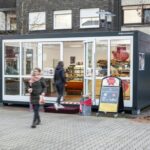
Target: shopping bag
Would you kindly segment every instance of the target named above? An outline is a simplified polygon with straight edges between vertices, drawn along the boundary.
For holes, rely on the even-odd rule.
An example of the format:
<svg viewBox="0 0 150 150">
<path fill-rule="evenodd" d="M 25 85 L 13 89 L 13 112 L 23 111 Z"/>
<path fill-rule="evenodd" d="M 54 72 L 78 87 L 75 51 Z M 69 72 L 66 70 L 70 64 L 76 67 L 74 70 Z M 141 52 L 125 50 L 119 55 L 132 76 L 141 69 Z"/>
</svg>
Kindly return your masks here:
<svg viewBox="0 0 150 150">
<path fill-rule="evenodd" d="M 41 95 L 40 96 L 39 103 L 40 105 L 44 105 L 45 103 L 45 97 Z"/>
</svg>

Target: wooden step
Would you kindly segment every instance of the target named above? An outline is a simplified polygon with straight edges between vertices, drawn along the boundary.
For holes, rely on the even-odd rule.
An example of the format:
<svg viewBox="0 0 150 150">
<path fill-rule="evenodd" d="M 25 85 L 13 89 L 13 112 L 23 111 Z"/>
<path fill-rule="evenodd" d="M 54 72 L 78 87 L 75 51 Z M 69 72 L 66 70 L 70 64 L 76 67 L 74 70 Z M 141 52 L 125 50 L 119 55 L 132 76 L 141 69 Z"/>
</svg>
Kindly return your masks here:
<svg viewBox="0 0 150 150">
<path fill-rule="evenodd" d="M 79 112 L 79 106 L 64 106 L 64 108 L 59 108 L 57 111 L 54 106 L 48 106 L 50 107 L 45 107 L 44 110 L 45 112 L 58 113 L 72 114 L 80 113 Z"/>
</svg>

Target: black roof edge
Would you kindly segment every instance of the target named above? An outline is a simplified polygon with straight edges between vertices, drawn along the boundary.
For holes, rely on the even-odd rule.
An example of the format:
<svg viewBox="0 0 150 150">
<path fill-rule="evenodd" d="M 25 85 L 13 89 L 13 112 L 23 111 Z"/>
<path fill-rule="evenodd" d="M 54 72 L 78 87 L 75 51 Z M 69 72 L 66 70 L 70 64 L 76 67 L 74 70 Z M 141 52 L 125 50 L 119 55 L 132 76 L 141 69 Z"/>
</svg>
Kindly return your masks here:
<svg viewBox="0 0 150 150">
<path fill-rule="evenodd" d="M 64 32 L 52 33 L 40 33 L 28 34 L 20 35 L 22 34 L 6 35 L 1 35 L 0 38 L 3 39 L 32 39 L 47 38 L 64 38 L 73 37 L 71 38 L 76 37 L 95 37 L 110 36 L 128 36 L 132 35 L 132 36 L 138 33 L 140 31 L 122 31 L 118 32 L 78 32 L 68 33 Z"/>
</svg>

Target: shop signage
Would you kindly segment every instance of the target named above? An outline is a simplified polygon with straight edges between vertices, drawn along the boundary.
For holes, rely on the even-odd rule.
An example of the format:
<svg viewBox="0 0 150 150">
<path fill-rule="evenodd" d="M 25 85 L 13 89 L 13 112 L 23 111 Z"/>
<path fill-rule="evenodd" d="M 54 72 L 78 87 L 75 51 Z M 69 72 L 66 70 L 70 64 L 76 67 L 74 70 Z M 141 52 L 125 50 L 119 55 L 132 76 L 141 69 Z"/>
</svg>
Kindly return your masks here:
<svg viewBox="0 0 150 150">
<path fill-rule="evenodd" d="M 53 76 L 54 74 L 54 68 L 44 68 L 43 73 L 43 75 L 48 76 Z"/>
<path fill-rule="evenodd" d="M 119 78 L 113 77 L 107 77 L 102 80 L 102 85 L 100 97 L 99 110 L 99 111 L 106 112 L 118 112 L 119 109 L 123 109 L 123 97 L 121 84 L 121 80 Z"/>
</svg>

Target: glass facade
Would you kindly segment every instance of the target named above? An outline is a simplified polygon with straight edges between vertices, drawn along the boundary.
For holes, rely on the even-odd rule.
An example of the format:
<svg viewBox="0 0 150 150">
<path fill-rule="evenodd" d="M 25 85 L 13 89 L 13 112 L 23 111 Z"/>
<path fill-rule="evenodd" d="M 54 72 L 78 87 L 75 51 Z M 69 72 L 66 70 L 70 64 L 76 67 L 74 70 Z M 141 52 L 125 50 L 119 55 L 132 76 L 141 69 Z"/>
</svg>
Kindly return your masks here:
<svg viewBox="0 0 150 150">
<path fill-rule="evenodd" d="M 131 48 L 130 43 L 131 45 L 130 40 L 111 40 L 111 55 L 110 53 L 111 57 L 111 74 L 112 76 L 123 77 L 129 77 L 130 75 L 130 51 L 131 53 L 130 46 Z"/>
<path fill-rule="evenodd" d="M 38 43 L 22 43 L 22 75 L 30 75 L 31 72 L 33 68 L 35 68 L 38 64 L 38 58 L 37 54 L 38 56 L 38 50 L 37 52 L 38 47 Z"/>
<path fill-rule="evenodd" d="M 45 30 L 46 28 L 46 13 L 44 12 L 30 12 L 29 15 L 29 31 L 41 30 Z"/>
<path fill-rule="evenodd" d="M 103 77 L 107 75 L 108 71 L 108 41 L 98 41 L 96 45 L 96 53 L 95 57 L 96 61 L 96 77 Z"/>
<path fill-rule="evenodd" d="M 4 53 L 5 57 L 5 66 L 4 64 L 5 70 L 5 74 L 8 75 L 18 75 L 20 72 L 20 59 L 19 44 L 17 43 L 6 43 L 5 46 L 5 55 Z"/>
<path fill-rule="evenodd" d="M 120 77 L 122 80 L 124 101 L 130 101 L 131 99 L 132 87 L 131 83 L 132 79 L 131 66 L 132 54 L 131 39 L 127 38 L 122 39 L 118 37 L 113 39 L 98 39 L 88 42 L 82 42 L 85 40 L 75 41 L 49 42 L 43 42 L 39 41 L 27 42 L 22 41 L 14 42 L 10 40 L 10 42 L 4 42 L 4 71 L 3 75 L 4 85 L 4 96 L 18 96 L 18 101 L 20 100 L 20 96 L 25 97 L 27 101 L 29 94 L 27 90 L 28 86 L 28 82 L 32 69 L 36 67 L 40 67 L 47 84 L 47 91 L 46 96 L 49 100 L 54 99 L 56 100 L 57 95 L 53 79 L 54 75 L 54 70 L 58 62 L 63 59 L 66 78 L 65 92 L 64 99 L 66 101 L 79 101 L 82 94 L 90 94 L 93 100 L 99 101 L 101 88 L 101 82 L 104 77 L 112 75 L 113 76 Z"/>
<path fill-rule="evenodd" d="M 10 78 L 8 77 L 4 79 L 5 81 L 5 90 L 4 94 L 7 95 L 19 95 L 20 91 L 20 82 L 19 78 L 15 78 L 11 77 Z"/>
</svg>

